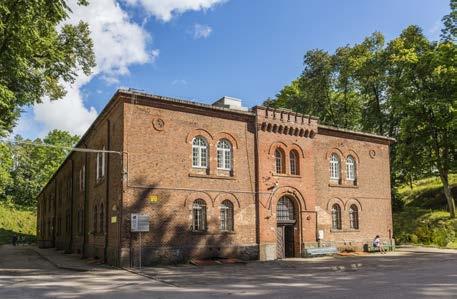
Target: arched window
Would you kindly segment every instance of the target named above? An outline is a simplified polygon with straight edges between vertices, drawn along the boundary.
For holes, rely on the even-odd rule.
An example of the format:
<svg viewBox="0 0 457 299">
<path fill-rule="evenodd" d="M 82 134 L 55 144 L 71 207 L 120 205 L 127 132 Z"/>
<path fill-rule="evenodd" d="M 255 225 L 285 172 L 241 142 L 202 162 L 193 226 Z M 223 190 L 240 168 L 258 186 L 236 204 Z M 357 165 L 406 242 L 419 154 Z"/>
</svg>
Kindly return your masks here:
<svg viewBox="0 0 457 299">
<path fill-rule="evenodd" d="M 299 173 L 299 164 L 298 155 L 296 151 L 294 150 L 293 149 L 290 153 L 290 173 L 293 175 L 298 175 Z"/>
<path fill-rule="evenodd" d="M 224 139 L 223 139 L 218 142 L 217 147 L 217 168 L 220 169 L 227 170 L 231 170 L 232 168 L 232 148 L 231 144 L 228 140 Z"/>
<path fill-rule="evenodd" d="M 284 173 L 284 155 L 282 150 L 278 148 L 278 149 L 275 150 L 275 163 L 276 173 Z"/>
<path fill-rule="evenodd" d="M 330 179 L 335 180 L 339 180 L 340 178 L 340 160 L 337 154 L 332 154 L 330 158 Z"/>
<path fill-rule="evenodd" d="M 234 230 L 233 211 L 233 205 L 229 200 L 225 200 L 221 203 L 220 210 L 220 230 L 225 231 L 232 231 Z"/>
<path fill-rule="evenodd" d="M 196 231 L 205 231 L 206 229 L 206 205 L 205 201 L 201 199 L 198 199 L 194 201 L 192 211 L 193 215 L 193 230 Z"/>
<path fill-rule="evenodd" d="M 277 207 L 277 221 L 280 222 L 292 222 L 295 220 L 294 207 L 293 202 L 286 196 L 282 196 L 278 202 Z"/>
<path fill-rule="evenodd" d="M 355 181 L 356 179 L 356 164 L 355 160 L 352 156 L 348 156 L 346 160 L 346 170 L 347 174 L 346 176 L 347 180 L 351 181 Z"/>
<path fill-rule="evenodd" d="M 99 223 L 100 225 L 99 232 L 103 233 L 104 231 L 104 209 L 103 202 L 100 206 L 100 219 Z"/>
<path fill-rule="evenodd" d="M 341 230 L 342 226 L 341 217 L 341 209 L 339 205 L 338 204 L 334 204 L 332 207 L 332 229 Z"/>
<path fill-rule="evenodd" d="M 358 207 L 354 204 L 350 206 L 349 212 L 350 228 L 353 229 L 359 229 L 359 218 Z"/>
<path fill-rule="evenodd" d="M 199 136 L 193 139 L 192 144 L 192 166 L 198 168 L 207 168 L 208 152 L 208 145 L 206 141 L 203 137 Z"/>
<path fill-rule="evenodd" d="M 93 211 L 94 214 L 93 215 L 94 218 L 92 219 L 94 219 L 93 228 L 94 233 L 97 232 L 98 226 L 97 224 L 98 220 L 97 222 L 98 218 L 97 208 L 96 204 Z"/>
</svg>

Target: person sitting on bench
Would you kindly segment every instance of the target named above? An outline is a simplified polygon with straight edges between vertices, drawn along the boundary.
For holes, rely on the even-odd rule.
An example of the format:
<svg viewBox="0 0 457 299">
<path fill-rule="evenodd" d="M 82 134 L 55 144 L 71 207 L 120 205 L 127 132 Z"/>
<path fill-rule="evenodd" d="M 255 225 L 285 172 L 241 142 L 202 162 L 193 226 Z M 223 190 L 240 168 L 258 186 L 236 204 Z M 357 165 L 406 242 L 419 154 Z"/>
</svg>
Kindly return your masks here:
<svg viewBox="0 0 457 299">
<path fill-rule="evenodd" d="M 381 254 L 386 254 L 386 252 L 382 243 L 379 235 L 376 235 L 375 239 L 373 241 L 373 246 L 374 248 L 379 250 Z"/>
</svg>

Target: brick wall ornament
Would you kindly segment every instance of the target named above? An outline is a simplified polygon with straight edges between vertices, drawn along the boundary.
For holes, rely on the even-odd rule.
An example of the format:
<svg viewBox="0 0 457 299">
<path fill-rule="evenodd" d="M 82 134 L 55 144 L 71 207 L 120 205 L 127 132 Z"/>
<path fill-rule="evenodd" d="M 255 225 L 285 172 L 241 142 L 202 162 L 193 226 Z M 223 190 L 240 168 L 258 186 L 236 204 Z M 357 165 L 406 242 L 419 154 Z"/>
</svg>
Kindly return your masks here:
<svg viewBox="0 0 457 299">
<path fill-rule="evenodd" d="M 376 156 L 376 151 L 374 150 L 370 150 L 369 153 L 370 158 L 374 159 Z"/>
<path fill-rule="evenodd" d="M 152 122 L 154 129 L 156 129 L 158 131 L 163 131 L 164 129 L 165 123 L 163 119 L 159 118 L 154 118 Z"/>
</svg>

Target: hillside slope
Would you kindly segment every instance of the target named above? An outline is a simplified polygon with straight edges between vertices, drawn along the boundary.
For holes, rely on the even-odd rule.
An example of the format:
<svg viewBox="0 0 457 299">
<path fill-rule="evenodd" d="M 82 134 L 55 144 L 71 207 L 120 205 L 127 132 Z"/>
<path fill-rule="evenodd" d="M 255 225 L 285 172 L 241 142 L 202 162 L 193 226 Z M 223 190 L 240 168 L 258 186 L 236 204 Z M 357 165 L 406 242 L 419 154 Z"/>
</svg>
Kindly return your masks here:
<svg viewBox="0 0 457 299">
<path fill-rule="evenodd" d="M 34 240 L 36 233 L 36 213 L 34 209 L 0 203 L 0 244 L 10 243 L 13 235 L 16 234 L 23 237 L 27 240 Z"/>
<path fill-rule="evenodd" d="M 397 189 L 397 194 L 404 206 L 401 211 L 394 212 L 393 216 L 395 237 L 398 243 L 410 243 L 432 245 L 443 247 L 457 248 L 457 219 L 450 219 L 447 211 L 447 205 L 439 178 L 429 178 L 414 182 L 412 186 L 402 186 Z M 457 198 L 457 175 L 450 175 L 450 183 L 454 197 Z"/>
</svg>

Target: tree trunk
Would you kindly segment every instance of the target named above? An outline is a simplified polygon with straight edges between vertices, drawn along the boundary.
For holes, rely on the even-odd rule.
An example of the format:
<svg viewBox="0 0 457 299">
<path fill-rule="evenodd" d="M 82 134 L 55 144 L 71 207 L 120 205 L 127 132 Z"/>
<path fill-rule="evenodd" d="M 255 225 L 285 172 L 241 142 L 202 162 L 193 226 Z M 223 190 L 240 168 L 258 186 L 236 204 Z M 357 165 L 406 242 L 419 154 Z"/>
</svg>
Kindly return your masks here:
<svg viewBox="0 0 457 299">
<path fill-rule="evenodd" d="M 456 214 L 455 210 L 456 210 L 454 198 L 452 196 L 450 188 L 449 189 L 448 176 L 446 175 L 440 175 L 441 180 L 443 184 L 443 187 L 444 193 L 446 197 L 451 218 L 456 218 Z"/>
</svg>

